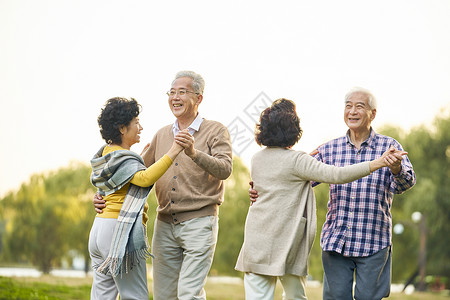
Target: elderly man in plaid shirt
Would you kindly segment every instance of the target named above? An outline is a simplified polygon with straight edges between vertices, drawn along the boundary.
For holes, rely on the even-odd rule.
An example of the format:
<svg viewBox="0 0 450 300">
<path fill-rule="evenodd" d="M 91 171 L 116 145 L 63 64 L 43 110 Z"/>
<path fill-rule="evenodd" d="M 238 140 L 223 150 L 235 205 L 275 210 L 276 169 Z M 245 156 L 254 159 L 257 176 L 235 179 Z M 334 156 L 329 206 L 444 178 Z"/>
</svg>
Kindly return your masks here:
<svg viewBox="0 0 450 300">
<path fill-rule="evenodd" d="M 347 184 L 331 184 L 330 189 L 327 215 L 321 234 L 322 259 L 324 270 L 323 300 L 333 299 L 340 300 L 353 299 L 353 280 L 356 284 L 354 293 L 355 299 L 379 299 L 389 296 L 391 276 L 392 219 L 390 211 L 394 194 L 400 194 L 412 187 L 416 181 L 412 165 L 407 156 L 399 156 L 394 160 L 389 160 L 389 168 L 382 168 L 363 178 Z M 403 150 L 401 145 L 393 138 L 377 134 L 370 125 L 376 114 L 376 99 L 367 89 L 355 88 L 348 92 L 345 98 L 344 119 L 349 129 L 345 136 L 332 140 L 320 146 L 315 156 L 318 160 L 331 165 L 344 166 L 374 159 L 390 148 Z M 320 183 L 311 183 L 315 186 Z"/>
</svg>

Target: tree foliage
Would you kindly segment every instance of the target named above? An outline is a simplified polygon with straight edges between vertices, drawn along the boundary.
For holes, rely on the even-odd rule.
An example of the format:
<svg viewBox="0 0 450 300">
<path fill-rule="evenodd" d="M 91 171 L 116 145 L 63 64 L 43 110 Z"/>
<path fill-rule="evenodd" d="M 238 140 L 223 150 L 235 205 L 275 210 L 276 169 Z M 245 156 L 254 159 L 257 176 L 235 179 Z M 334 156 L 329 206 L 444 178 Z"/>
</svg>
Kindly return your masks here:
<svg viewBox="0 0 450 300">
<path fill-rule="evenodd" d="M 220 208 L 219 229 L 219 235 L 215 254 L 215 258 L 212 267 L 212 274 L 232 275 L 233 276 L 240 275 L 240 272 L 233 270 L 244 239 L 244 226 L 250 202 L 248 194 L 250 175 L 249 171 L 237 156 L 233 160 L 233 174 L 225 181 L 225 197 L 224 202 Z"/>
<path fill-rule="evenodd" d="M 87 251 L 87 240 L 86 235 L 89 231 L 90 225 L 81 228 L 82 221 L 88 219 L 91 224 L 95 214 L 92 209 L 92 195 L 88 200 L 86 194 L 93 195 L 93 188 L 89 183 L 90 167 L 82 164 L 72 163 L 72 164 L 55 172 L 33 175 L 28 183 L 23 184 L 16 193 L 9 193 L 2 201 L 2 222 L 5 228 L 2 237 L 2 260 L 17 263 L 31 263 L 44 273 L 49 273 L 52 268 L 60 265 L 63 258 L 70 259 L 68 251 L 72 249 L 78 250 L 82 253 Z M 89 199 L 90 209 L 81 210 L 82 202 L 88 203 Z"/>
<path fill-rule="evenodd" d="M 416 271 L 419 252 L 419 234 L 418 225 L 412 222 L 411 218 L 412 212 L 420 212 L 426 216 L 427 228 L 426 236 L 427 240 L 427 274 L 450 277 L 450 229 L 449 218 L 450 220 L 450 144 L 450 110 L 446 109 L 436 116 L 431 127 L 421 126 L 412 129 L 407 135 L 401 133 L 398 139 L 406 150 L 415 170 L 417 182 L 414 188 L 404 194 L 396 196 L 393 206 L 393 217 L 394 223 L 403 223 L 405 230 L 401 235 L 394 235 L 394 278 L 406 278 Z M 392 127 L 388 131 L 395 131 Z M 395 265 L 400 266 L 395 269 Z"/>
</svg>

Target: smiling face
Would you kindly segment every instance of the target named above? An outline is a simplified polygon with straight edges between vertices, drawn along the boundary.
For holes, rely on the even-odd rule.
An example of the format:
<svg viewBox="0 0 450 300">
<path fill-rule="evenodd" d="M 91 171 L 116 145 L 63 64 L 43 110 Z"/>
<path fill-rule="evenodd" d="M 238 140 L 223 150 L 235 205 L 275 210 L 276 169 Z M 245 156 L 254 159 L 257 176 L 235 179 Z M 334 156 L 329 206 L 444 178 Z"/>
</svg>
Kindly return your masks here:
<svg viewBox="0 0 450 300">
<path fill-rule="evenodd" d="M 143 129 L 139 122 L 139 119 L 140 118 L 136 117 L 131 120 L 129 125 L 121 128 L 120 131 L 122 135 L 122 142 L 121 146 L 126 149 L 129 149 L 133 144 L 141 142 L 140 141 L 140 134 Z"/>
<path fill-rule="evenodd" d="M 172 85 L 171 90 L 177 92 L 174 96 L 169 96 L 169 105 L 172 112 L 175 117 L 176 117 L 180 124 L 185 124 L 190 125 L 197 115 L 198 111 L 198 106 L 202 100 L 203 95 L 197 95 L 192 87 L 193 78 L 188 77 L 180 77 L 174 81 Z M 179 95 L 178 90 L 188 91 L 183 95 Z"/>
<path fill-rule="evenodd" d="M 356 132 L 369 132 L 370 130 L 372 120 L 375 118 L 376 113 L 376 109 L 371 108 L 368 103 L 368 98 L 366 94 L 359 92 L 355 92 L 348 98 L 345 105 L 344 116 L 344 120 L 350 130 Z"/>
</svg>

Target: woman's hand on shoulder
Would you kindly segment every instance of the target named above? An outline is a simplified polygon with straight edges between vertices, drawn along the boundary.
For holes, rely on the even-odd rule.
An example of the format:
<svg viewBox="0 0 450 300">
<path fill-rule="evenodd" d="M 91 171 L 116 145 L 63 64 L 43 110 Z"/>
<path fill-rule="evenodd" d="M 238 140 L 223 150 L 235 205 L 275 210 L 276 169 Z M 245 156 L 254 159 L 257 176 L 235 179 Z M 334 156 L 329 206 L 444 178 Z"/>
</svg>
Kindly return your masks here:
<svg viewBox="0 0 450 300">
<path fill-rule="evenodd" d="M 140 157 L 144 157 L 147 152 L 149 149 L 151 144 L 149 143 L 148 142 L 142 151 L 140 155 L 142 156 Z"/>
</svg>

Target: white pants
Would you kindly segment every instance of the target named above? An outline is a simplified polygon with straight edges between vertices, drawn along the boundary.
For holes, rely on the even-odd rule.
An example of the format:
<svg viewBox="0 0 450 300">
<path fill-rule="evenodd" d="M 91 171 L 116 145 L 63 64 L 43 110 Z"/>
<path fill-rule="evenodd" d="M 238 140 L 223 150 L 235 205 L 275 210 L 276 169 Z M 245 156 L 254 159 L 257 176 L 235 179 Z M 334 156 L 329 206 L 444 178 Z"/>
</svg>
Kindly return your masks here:
<svg viewBox="0 0 450 300">
<path fill-rule="evenodd" d="M 283 276 L 271 276 L 252 273 L 245 273 L 244 277 L 245 299 L 248 300 L 273 300 L 276 286 L 277 278 L 279 278 L 283 288 L 283 300 L 303 300 L 307 299 L 305 292 L 306 280 L 306 276 L 297 276 L 288 274 Z"/>
<path fill-rule="evenodd" d="M 206 299 L 206 294 L 203 287 L 204 287 L 212 262 L 217 240 L 218 228 L 218 216 L 207 216 L 205 217 L 196 218 L 177 224 L 170 224 L 156 219 L 152 243 L 153 265 L 153 294 L 154 300 L 169 300 L 176 299 L 183 300 Z"/>
<path fill-rule="evenodd" d="M 110 274 L 106 275 L 93 271 L 93 282 L 91 290 L 91 300 L 112 300 L 116 299 L 118 293 L 120 293 L 120 300 L 129 299 L 149 300 L 149 295 L 147 285 L 147 277 L 146 262 L 144 258 L 140 263 L 124 274 L 121 274 L 114 278 Z M 105 260 L 109 252 L 115 226 L 118 219 L 96 217 L 90 232 L 89 241 L 89 251 L 93 266 L 99 264 Z"/>
</svg>

